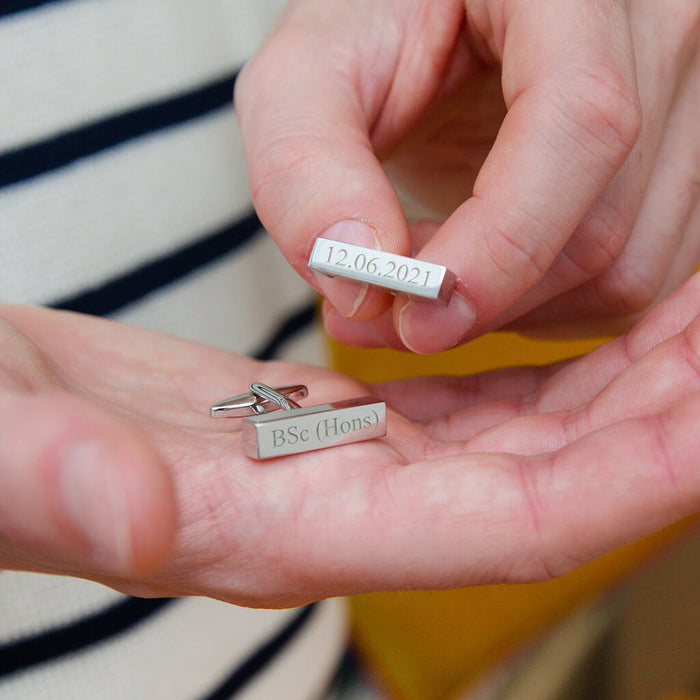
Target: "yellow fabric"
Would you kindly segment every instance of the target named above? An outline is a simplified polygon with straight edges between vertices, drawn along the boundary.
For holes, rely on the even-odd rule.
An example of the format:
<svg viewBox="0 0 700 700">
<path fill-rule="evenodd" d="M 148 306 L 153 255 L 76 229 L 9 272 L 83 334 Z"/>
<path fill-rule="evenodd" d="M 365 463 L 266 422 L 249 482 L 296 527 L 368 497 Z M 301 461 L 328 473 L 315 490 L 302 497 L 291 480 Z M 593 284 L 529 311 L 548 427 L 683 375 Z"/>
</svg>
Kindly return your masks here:
<svg viewBox="0 0 700 700">
<path fill-rule="evenodd" d="M 552 341 L 527 338 L 514 333 L 501 332 L 489 334 L 460 347 L 445 352 L 432 355 L 418 355 L 386 349 L 371 349 L 350 347 L 329 339 L 331 357 L 334 368 L 363 381 L 381 381 L 430 374 L 471 374 L 501 367 L 547 364 L 589 352 L 606 340 L 598 339 L 575 341 Z"/>
<path fill-rule="evenodd" d="M 600 558 L 557 580 L 538 584 L 482 587 L 443 592 L 408 592 L 359 596 L 352 600 L 354 634 L 359 650 L 393 696 L 402 700 L 435 700 L 452 696 L 563 614 L 618 581 L 687 527 L 686 523 L 679 524 Z M 427 374 L 467 374 L 510 365 L 546 364 L 590 351 L 603 341 L 548 341 L 528 339 L 513 333 L 493 333 L 463 346 L 434 356 L 419 356 L 386 349 L 374 350 L 352 348 L 329 340 L 334 367 L 363 381 L 375 381 Z"/>
</svg>

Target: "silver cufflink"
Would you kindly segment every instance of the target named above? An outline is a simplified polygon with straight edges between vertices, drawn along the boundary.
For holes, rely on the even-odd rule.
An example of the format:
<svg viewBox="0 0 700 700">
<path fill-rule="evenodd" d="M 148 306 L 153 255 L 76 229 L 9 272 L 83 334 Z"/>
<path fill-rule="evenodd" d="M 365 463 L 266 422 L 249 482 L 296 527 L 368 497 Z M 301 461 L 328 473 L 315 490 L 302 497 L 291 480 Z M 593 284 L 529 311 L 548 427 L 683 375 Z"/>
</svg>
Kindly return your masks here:
<svg viewBox="0 0 700 700">
<path fill-rule="evenodd" d="M 210 407 L 210 416 L 215 417 L 243 417 L 241 425 L 243 452 L 253 459 L 264 459 L 310 451 L 377 438 L 386 435 L 386 404 L 371 397 L 363 397 L 306 407 L 302 407 L 296 402 L 309 394 L 305 385 L 296 385 L 273 388 L 259 382 L 253 382 L 250 386 L 250 392 L 217 402 Z"/>
<path fill-rule="evenodd" d="M 382 288 L 391 292 L 442 305 L 447 305 L 454 290 L 456 282 L 456 275 L 444 266 L 386 252 L 317 237 L 308 262 L 309 268 L 329 277 L 336 276 Z"/>
</svg>

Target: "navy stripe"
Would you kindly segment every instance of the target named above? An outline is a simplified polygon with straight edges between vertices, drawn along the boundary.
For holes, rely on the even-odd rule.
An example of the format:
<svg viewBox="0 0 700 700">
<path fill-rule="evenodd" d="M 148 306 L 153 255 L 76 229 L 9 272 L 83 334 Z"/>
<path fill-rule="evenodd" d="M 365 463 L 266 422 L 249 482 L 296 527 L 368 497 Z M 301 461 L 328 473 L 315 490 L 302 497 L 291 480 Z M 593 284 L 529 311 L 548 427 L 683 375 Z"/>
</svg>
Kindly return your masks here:
<svg viewBox="0 0 700 700">
<path fill-rule="evenodd" d="M 129 598 L 89 617 L 0 647 L 0 678 L 40 663 L 59 658 L 78 651 L 114 635 L 125 632 L 161 611 L 175 599 L 168 598 L 154 599 Z"/>
<path fill-rule="evenodd" d="M 195 242 L 157 259 L 146 263 L 98 287 L 58 301 L 50 305 L 53 308 L 73 311 L 100 316 L 109 315 L 141 299 L 148 294 L 184 277 L 200 267 L 212 262 L 239 247 L 261 232 L 261 225 L 255 213 L 251 212 L 243 218 Z"/>
<path fill-rule="evenodd" d="M 35 665 L 60 658 L 105 640 L 112 636 L 123 633 L 150 618 L 178 599 L 174 598 L 146 599 L 131 597 L 89 617 L 0 647 L 0 677 L 4 677 Z M 303 607 L 288 623 L 266 642 L 261 645 L 210 693 L 202 700 L 222 700 L 230 698 L 280 654 L 309 621 L 317 608 L 317 603 Z"/>
<path fill-rule="evenodd" d="M 271 359 L 278 354 L 283 345 L 314 322 L 316 317 L 316 307 L 315 302 L 310 302 L 285 319 L 271 336 L 257 351 L 251 354 L 257 359 L 264 360 Z"/>
<path fill-rule="evenodd" d="M 47 4 L 52 4 L 63 0 L 0 0 L 0 17 L 20 12 L 37 8 Z"/>
<path fill-rule="evenodd" d="M 70 164 L 78 160 L 137 138 L 202 116 L 225 107 L 233 107 L 233 89 L 236 73 L 232 73 L 220 79 L 185 93 L 140 107 L 128 112 L 114 116 L 58 134 L 47 140 L 12 150 L 0 155 L 0 188 L 21 182 Z"/>
<path fill-rule="evenodd" d="M 362 672 L 362 664 L 355 649 L 351 646 L 347 646 L 334 672 L 327 685 L 325 692 L 320 695 L 319 698 L 351 698 L 357 696 L 357 688 L 355 687 L 358 678 L 361 678 Z"/>
<path fill-rule="evenodd" d="M 310 620 L 313 613 L 317 610 L 319 604 L 313 603 L 300 609 L 289 623 L 264 644 L 257 649 L 241 664 L 214 690 L 201 700 L 228 700 L 241 690 L 244 686 L 267 666 L 275 657 L 281 653 L 284 649 L 304 627 Z"/>
</svg>

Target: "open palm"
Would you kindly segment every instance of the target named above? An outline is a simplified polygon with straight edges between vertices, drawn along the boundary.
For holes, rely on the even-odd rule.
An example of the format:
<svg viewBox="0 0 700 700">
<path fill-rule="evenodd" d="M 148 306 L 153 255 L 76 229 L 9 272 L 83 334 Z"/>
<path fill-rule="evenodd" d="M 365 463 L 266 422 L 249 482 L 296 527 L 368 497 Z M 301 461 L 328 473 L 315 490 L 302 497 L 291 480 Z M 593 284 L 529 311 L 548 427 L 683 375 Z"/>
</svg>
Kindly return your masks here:
<svg viewBox="0 0 700 700">
<path fill-rule="evenodd" d="M 421 378 L 371 387 L 390 405 L 386 438 L 260 462 L 244 457 L 235 421 L 209 419 L 208 405 L 245 389 L 255 378 L 271 385 L 304 382 L 311 390 L 305 405 L 364 395 L 369 389 L 331 371 L 285 362 L 263 363 L 164 335 L 73 314 L 19 307 L 0 307 L 4 356 L 0 395 L 0 562 L 4 567 L 68 573 L 93 578 L 135 595 L 208 595 L 247 605 L 286 606 L 333 595 L 392 588 L 439 588 L 488 582 L 537 580 L 561 574 L 599 554 L 696 510 L 700 501 L 700 389 L 699 278 L 694 278 L 628 335 L 577 361 L 550 368 L 508 370 L 470 378 Z M 109 530 L 101 519 L 93 532 L 75 526 L 75 472 L 66 491 L 62 478 L 67 444 L 100 444 L 102 459 L 87 467 L 108 477 L 88 512 L 123 513 L 123 523 Z"/>
</svg>

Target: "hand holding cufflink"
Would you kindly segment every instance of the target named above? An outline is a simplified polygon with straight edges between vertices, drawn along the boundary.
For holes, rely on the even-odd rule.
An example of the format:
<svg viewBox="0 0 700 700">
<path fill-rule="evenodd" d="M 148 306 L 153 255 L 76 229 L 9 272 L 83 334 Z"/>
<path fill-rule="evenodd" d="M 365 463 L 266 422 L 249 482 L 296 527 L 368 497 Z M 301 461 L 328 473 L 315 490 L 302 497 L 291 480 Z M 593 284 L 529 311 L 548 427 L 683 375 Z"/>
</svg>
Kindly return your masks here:
<svg viewBox="0 0 700 700">
<path fill-rule="evenodd" d="M 348 344 L 395 347 L 428 353 L 443 350 L 491 329 L 509 325 L 544 332 L 608 335 L 628 328 L 638 316 L 686 279 L 698 265 L 700 246 L 700 131 L 697 126 L 700 73 L 700 4 L 633 1 L 608 5 L 599 13 L 580 0 L 513 2 L 352 0 L 341 3 L 295 0 L 257 56 L 243 69 L 236 84 L 236 103 L 257 213 L 291 265 L 325 296 L 324 322 L 331 335 Z M 446 266 L 458 277 L 455 292 L 446 307 L 386 294 L 375 287 L 319 277 L 306 267 L 317 237 Z M 405 198 L 428 224 L 408 220 L 398 194 Z"/>
</svg>

